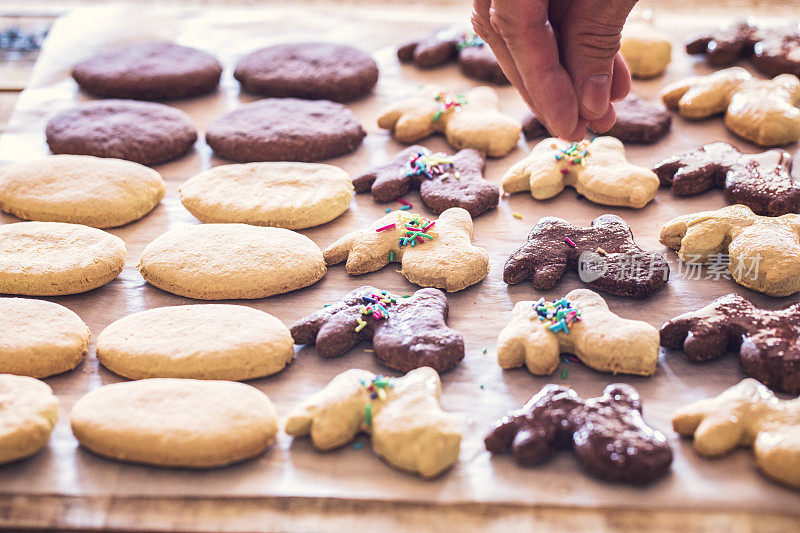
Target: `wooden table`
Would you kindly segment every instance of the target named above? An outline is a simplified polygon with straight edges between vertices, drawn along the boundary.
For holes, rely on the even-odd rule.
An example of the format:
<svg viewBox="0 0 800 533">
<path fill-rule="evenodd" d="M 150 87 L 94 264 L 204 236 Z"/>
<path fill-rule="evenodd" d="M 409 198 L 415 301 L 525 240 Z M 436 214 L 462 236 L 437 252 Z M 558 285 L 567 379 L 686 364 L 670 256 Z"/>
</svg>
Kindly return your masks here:
<svg viewBox="0 0 800 533">
<path fill-rule="evenodd" d="M 680 530 L 685 532 L 702 531 L 799 531 L 798 517 L 752 512 L 682 511 L 652 509 L 646 512 L 615 509 L 593 509 L 562 507 L 538 507 L 502 504 L 452 505 L 401 503 L 382 501 L 346 501 L 322 498 L 207 498 L 203 499 L 128 497 L 113 496 L 86 498 L 58 496 L 0 496 L 0 529 L 68 530 L 165 531 L 246 531 L 283 530 L 341 531 L 357 523 L 371 530 L 423 530 L 506 531 L 510 530 L 561 531 L 601 531 Z M 13 64 L 0 64 L 0 133 L 33 64 L 27 61 Z M 33 19 L 41 21 L 53 21 L 53 15 L 45 13 Z M 0 27 L 9 20 L 0 14 Z"/>
</svg>

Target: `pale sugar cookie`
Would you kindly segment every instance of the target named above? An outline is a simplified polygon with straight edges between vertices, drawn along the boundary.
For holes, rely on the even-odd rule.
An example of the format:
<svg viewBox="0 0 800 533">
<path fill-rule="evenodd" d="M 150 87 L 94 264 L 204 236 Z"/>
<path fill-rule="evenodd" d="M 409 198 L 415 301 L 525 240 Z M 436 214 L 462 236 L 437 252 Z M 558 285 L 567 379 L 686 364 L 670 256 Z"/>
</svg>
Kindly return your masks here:
<svg viewBox="0 0 800 533">
<path fill-rule="evenodd" d="M 162 377 L 233 380 L 248 380 L 273 374 L 282 370 L 294 357 L 293 340 L 289 330 L 280 320 L 265 312 L 241 305 L 208 304 L 165 307 L 147 310 L 127 316 L 111 324 L 99 335 L 97 343 L 97 357 L 106 368 L 129 379 Z"/>
<path fill-rule="evenodd" d="M 101 286 L 115 279 L 124 267 L 126 255 L 125 243 L 119 238 L 101 230 L 82 225 L 53 222 L 22 222 L 0 225 L 0 294 L 37 295 L 61 295 L 81 293 Z"/>
<path fill-rule="evenodd" d="M 90 331 L 78 315 L 65 307 L 48 301 L 19 298 L 0 298 L 0 373 L 4 373 L 43 378 L 69 371 L 77 366 L 84 358 L 88 350 Z"/>
<path fill-rule="evenodd" d="M 288 292 L 311 285 L 323 277 L 326 272 L 326 266 L 320 248 L 305 236 L 287 229 L 251 226 L 246 224 L 203 224 L 176 228 L 158 237 L 146 247 L 137 266 L 146 282 L 168 292 L 191 298 L 211 300 L 226 299 L 255 299 Z"/>
<path fill-rule="evenodd" d="M 140 219 L 156 207 L 163 198 L 166 191 L 164 181 L 159 173 L 143 165 L 119 159 L 72 155 L 54 155 L 11 165 L 0 170 L 0 209 L 23 219 L 81 224 L 101 228 L 121 226 Z"/>
<path fill-rule="evenodd" d="M 183 184 L 180 189 L 180 198 L 185 207 L 202 222 L 223 223 L 239 222 L 253 225 L 300 229 L 321 225 L 334 219 L 347 210 L 354 193 L 354 188 L 348 173 L 333 165 L 292 162 L 261 162 L 259 163 L 222 165 L 197 175 Z"/>
<path fill-rule="evenodd" d="M 47 384 L 31 377 L 5 374 L 0 374 L 0 464 L 15 461 L 32 455 L 44 447 L 48 440 L 57 418 L 58 401 Z"/>
<path fill-rule="evenodd" d="M 71 413 L 72 431 L 81 445 L 98 455 L 121 461 L 171 467 L 209 468 L 222 466 L 257 456 L 274 443 L 278 429 L 276 413 L 270 399 L 256 388 L 236 382 L 181 379 L 148 379 L 104 386 L 85 395 L 76 402 Z"/>
</svg>

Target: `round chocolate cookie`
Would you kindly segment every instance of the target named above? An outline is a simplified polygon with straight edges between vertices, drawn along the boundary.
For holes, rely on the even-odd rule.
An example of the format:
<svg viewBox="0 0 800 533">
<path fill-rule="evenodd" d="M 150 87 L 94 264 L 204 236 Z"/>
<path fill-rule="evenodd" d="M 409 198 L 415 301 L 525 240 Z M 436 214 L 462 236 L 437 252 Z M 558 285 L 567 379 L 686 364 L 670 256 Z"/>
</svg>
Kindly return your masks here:
<svg viewBox="0 0 800 533">
<path fill-rule="evenodd" d="M 373 58 L 360 50 L 351 46 L 329 43 L 289 43 L 272 46 L 258 50 L 242 58 L 235 68 L 234 76 L 246 91 L 270 97 L 294 97 L 310 99 L 326 99 L 341 102 L 349 101 L 364 96 L 374 87 L 378 78 L 378 67 Z"/>
<path fill-rule="evenodd" d="M 238 162 L 273 161 L 288 161 L 311 162 L 341 155 L 351 152 L 360 145 L 366 134 L 356 116 L 344 105 L 324 100 L 304 100 L 292 98 L 272 98 L 244 105 L 211 122 L 206 133 L 206 141 L 217 155 Z"/>
<path fill-rule="evenodd" d="M 88 93 L 103 97 L 155 100 L 190 97 L 211 92 L 217 87 L 223 68 L 214 57 L 200 50 L 167 42 L 151 41 L 123 45 L 101 53 L 73 66 L 72 76 L 81 88 Z"/>
<path fill-rule="evenodd" d="M 47 144 L 54 154 L 71 154 L 124 159 L 147 165 L 157 164 L 174 159 L 187 153 L 197 139 L 197 132 L 189 116 L 175 108 L 161 104 L 128 100 L 101 100 L 82 104 L 58 113 L 48 121 L 45 132 Z"/>
</svg>

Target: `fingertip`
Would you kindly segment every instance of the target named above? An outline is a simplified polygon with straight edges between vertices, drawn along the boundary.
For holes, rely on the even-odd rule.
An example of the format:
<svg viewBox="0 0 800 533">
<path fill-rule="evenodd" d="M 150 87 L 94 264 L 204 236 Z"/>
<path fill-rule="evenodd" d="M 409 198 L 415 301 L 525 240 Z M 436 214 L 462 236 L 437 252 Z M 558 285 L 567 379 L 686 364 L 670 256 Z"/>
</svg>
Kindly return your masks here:
<svg viewBox="0 0 800 533">
<path fill-rule="evenodd" d="M 588 126 L 590 130 L 598 134 L 604 133 L 611 129 L 616 121 L 616 114 L 613 106 L 609 106 L 608 110 L 602 117 L 588 122 Z"/>
<path fill-rule="evenodd" d="M 625 61 L 621 53 L 617 53 L 614 59 L 611 90 L 611 102 L 617 102 L 625 98 L 631 90 L 631 75 L 630 70 Z"/>
</svg>

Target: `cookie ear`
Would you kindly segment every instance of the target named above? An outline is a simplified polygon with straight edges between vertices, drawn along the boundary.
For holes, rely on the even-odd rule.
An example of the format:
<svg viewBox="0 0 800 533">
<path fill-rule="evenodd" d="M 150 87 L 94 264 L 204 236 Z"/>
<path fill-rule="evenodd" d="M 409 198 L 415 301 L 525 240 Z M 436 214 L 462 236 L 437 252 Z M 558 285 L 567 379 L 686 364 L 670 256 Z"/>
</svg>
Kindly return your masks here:
<svg viewBox="0 0 800 533">
<path fill-rule="evenodd" d="M 352 248 L 352 244 L 355 238 L 351 232 L 341 237 L 323 251 L 323 256 L 327 265 L 334 265 L 346 260 L 347 260 Z"/>
<path fill-rule="evenodd" d="M 661 99 L 666 106 L 673 109 L 677 109 L 680 100 L 690 89 L 697 81 L 697 77 L 687 78 L 687 79 L 672 83 L 663 88 L 660 93 Z"/>
<path fill-rule="evenodd" d="M 503 177 L 501 185 L 505 193 L 513 193 L 525 191 L 529 191 L 531 187 L 530 180 L 529 163 L 531 155 L 513 164 L 506 172 Z"/>
<path fill-rule="evenodd" d="M 717 412 L 705 418 L 696 429 L 694 436 L 694 446 L 697 452 L 703 455 L 712 457 L 722 455 L 739 445 L 742 439 L 744 431 L 744 425 L 740 418 L 733 413 L 718 410 Z"/>
<path fill-rule="evenodd" d="M 365 193 L 370 191 L 377 177 L 377 168 L 375 170 L 361 174 L 352 179 L 352 183 L 354 187 L 356 193 Z"/>
<path fill-rule="evenodd" d="M 349 321 L 331 320 L 329 319 L 321 325 L 316 336 L 316 347 L 319 354 L 324 357 L 334 357 L 343 354 L 353 347 L 359 341 L 361 337 L 355 330 L 355 321 Z"/>
</svg>

